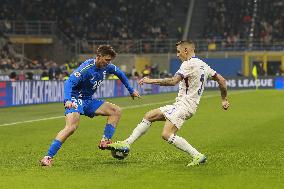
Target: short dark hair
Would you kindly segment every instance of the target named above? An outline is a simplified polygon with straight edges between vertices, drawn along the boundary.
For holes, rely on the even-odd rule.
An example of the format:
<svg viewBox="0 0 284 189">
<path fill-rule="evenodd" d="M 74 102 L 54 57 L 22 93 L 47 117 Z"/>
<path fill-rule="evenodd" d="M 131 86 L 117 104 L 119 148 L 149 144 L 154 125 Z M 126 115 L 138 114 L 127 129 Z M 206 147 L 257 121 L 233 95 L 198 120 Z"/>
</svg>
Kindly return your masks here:
<svg viewBox="0 0 284 189">
<path fill-rule="evenodd" d="M 195 49 L 195 45 L 193 41 L 192 40 L 188 40 L 186 41 L 182 40 L 178 42 L 177 41 L 176 46 L 183 45 L 189 45 L 193 47 L 193 49 Z"/>
<path fill-rule="evenodd" d="M 98 48 L 96 54 L 97 52 L 97 56 L 99 54 L 103 56 L 108 55 L 109 55 L 113 58 L 115 58 L 117 54 L 113 48 L 112 46 L 108 45 L 100 45 Z"/>
</svg>

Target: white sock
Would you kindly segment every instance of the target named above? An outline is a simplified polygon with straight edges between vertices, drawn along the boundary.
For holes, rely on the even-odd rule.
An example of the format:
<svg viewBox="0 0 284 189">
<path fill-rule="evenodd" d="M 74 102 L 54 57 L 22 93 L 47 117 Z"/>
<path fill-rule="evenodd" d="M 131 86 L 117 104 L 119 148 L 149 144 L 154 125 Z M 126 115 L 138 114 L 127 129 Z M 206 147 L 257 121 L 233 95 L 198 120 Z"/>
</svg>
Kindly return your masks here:
<svg viewBox="0 0 284 189">
<path fill-rule="evenodd" d="M 147 121 L 149 120 L 143 119 L 137 126 L 133 131 L 131 135 L 125 140 L 124 141 L 128 144 L 130 145 L 146 132 L 151 125 L 151 122 Z"/>
<path fill-rule="evenodd" d="M 179 149 L 188 153 L 193 157 L 194 157 L 199 154 L 201 154 L 193 147 L 183 138 L 176 135 L 172 134 L 168 140 L 169 143 L 172 144 Z"/>
</svg>

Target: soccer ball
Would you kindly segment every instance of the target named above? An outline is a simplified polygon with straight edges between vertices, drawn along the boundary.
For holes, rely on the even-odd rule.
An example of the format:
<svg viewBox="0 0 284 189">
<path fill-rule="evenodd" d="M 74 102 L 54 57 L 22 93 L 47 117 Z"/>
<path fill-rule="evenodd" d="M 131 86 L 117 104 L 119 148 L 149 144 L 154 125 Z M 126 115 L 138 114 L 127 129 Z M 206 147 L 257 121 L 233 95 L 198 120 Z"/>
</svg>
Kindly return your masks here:
<svg viewBox="0 0 284 189">
<path fill-rule="evenodd" d="M 127 148 L 122 149 L 124 150 L 120 150 L 114 149 L 116 150 L 111 150 L 111 153 L 112 157 L 116 158 L 117 159 L 122 160 L 128 156 L 129 152 L 129 148 L 125 147 Z"/>
</svg>

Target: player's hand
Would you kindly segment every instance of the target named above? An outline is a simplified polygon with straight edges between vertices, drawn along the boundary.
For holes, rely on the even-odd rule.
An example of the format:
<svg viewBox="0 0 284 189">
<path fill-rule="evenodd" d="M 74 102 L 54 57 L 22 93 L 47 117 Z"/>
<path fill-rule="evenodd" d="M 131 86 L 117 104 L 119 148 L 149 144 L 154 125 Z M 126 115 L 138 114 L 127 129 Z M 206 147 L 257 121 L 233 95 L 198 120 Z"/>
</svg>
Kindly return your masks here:
<svg viewBox="0 0 284 189">
<path fill-rule="evenodd" d="M 148 84 L 146 83 L 150 83 L 151 79 L 147 77 L 144 77 L 137 82 L 141 85 L 143 85 L 144 83 Z"/>
<path fill-rule="evenodd" d="M 65 104 L 65 108 L 68 109 L 73 108 L 77 108 L 77 105 L 76 104 L 71 102 L 72 101 L 66 101 Z"/>
<path fill-rule="evenodd" d="M 223 99 L 222 102 L 222 107 L 225 111 L 226 110 L 228 109 L 230 105 L 227 99 Z"/>
<path fill-rule="evenodd" d="M 135 90 L 131 95 L 132 99 L 134 100 L 135 97 L 140 98 L 141 98 L 140 93 L 139 95 L 138 91 Z"/>
</svg>

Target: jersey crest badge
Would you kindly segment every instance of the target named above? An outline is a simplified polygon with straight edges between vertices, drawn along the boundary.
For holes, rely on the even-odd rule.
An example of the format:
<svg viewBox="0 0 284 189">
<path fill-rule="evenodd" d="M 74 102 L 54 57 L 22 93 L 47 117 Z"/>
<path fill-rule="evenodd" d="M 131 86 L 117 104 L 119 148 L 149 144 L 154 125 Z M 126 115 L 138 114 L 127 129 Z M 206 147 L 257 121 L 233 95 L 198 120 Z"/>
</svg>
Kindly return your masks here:
<svg viewBox="0 0 284 189">
<path fill-rule="evenodd" d="M 75 77 L 80 77 L 81 75 L 81 73 L 80 72 L 76 72 L 74 73 Z"/>
</svg>

